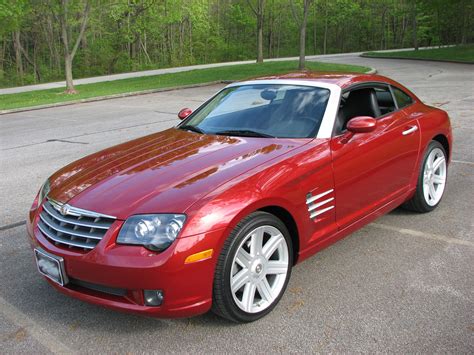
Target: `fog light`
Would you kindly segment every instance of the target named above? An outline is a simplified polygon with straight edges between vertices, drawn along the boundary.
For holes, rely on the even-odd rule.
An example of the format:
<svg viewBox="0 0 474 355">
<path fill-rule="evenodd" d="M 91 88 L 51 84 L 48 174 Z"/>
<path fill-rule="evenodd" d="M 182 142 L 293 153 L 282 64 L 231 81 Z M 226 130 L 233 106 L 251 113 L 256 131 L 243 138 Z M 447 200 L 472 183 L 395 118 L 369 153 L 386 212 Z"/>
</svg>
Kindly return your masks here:
<svg viewBox="0 0 474 355">
<path fill-rule="evenodd" d="M 164 298 L 163 291 L 161 290 L 144 290 L 144 293 L 145 305 L 150 306 L 160 306 L 162 303 Z"/>
</svg>

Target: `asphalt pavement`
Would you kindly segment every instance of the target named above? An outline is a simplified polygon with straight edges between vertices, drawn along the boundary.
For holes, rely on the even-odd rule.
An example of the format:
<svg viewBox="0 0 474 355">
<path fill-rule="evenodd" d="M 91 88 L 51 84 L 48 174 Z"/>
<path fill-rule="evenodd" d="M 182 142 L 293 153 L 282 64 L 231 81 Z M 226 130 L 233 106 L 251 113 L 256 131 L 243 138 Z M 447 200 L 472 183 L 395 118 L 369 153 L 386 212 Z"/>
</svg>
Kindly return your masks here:
<svg viewBox="0 0 474 355">
<path fill-rule="evenodd" d="M 370 66 L 410 87 L 424 102 L 447 110 L 451 117 L 454 130 L 453 161 L 449 168 L 448 184 L 442 204 L 432 213 L 420 215 L 397 209 L 295 267 L 286 294 L 273 312 L 260 321 L 245 325 L 235 325 L 210 314 L 188 319 L 168 320 L 147 318 L 119 313 L 71 299 L 53 290 L 37 273 L 23 224 L 30 205 L 42 182 L 52 173 L 69 162 L 106 147 L 170 127 L 178 122 L 176 114 L 182 107 L 195 108 L 222 85 L 165 92 L 0 116 L 0 253 L 0 348 L 2 353 L 141 353 L 145 352 L 186 353 L 214 353 L 323 352 L 474 353 L 474 176 L 474 71 L 471 65 L 400 60 L 361 58 L 355 55 L 340 55 L 321 59 L 325 61 Z"/>
</svg>

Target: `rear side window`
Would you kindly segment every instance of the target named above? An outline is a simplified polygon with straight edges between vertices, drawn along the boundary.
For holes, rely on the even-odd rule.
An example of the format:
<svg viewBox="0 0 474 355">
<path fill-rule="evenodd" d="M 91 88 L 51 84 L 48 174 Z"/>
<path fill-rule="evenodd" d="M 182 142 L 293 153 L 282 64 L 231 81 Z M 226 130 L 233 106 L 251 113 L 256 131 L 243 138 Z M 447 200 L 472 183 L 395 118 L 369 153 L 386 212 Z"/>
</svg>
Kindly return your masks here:
<svg viewBox="0 0 474 355">
<path fill-rule="evenodd" d="M 384 115 L 392 112 L 396 109 L 392 94 L 391 93 L 388 88 L 389 87 L 375 87 L 375 91 L 378 104 L 380 110 L 380 114 L 383 116 Z"/>
<path fill-rule="evenodd" d="M 393 92 L 397 102 L 399 108 L 401 108 L 405 107 L 409 105 L 413 102 L 412 98 L 407 94 L 401 90 L 395 87 L 392 87 Z"/>
</svg>

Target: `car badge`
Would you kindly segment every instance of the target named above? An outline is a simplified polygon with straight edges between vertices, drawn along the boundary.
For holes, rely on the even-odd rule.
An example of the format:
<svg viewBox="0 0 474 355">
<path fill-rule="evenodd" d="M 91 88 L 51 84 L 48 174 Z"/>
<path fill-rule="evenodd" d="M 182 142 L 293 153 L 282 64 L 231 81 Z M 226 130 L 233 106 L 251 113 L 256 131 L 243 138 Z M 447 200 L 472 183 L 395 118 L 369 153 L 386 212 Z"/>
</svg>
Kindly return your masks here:
<svg viewBox="0 0 474 355">
<path fill-rule="evenodd" d="M 66 215 L 68 214 L 70 210 L 70 206 L 67 204 L 65 204 L 61 206 L 59 211 L 62 215 Z"/>
</svg>

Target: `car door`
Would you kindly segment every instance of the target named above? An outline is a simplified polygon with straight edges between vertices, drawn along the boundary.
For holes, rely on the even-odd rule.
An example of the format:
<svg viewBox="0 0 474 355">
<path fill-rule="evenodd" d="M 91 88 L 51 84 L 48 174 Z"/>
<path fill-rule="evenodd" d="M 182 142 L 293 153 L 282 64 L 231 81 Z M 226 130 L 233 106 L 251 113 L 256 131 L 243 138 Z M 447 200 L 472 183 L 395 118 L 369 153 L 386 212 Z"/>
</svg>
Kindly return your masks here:
<svg viewBox="0 0 474 355">
<path fill-rule="evenodd" d="M 343 228 L 355 222 L 367 214 L 384 205 L 408 190 L 410 179 L 414 171 L 418 155 L 420 135 L 417 119 L 411 119 L 396 105 L 391 89 L 387 85 L 381 89 L 388 93 L 393 101 L 392 109 L 385 103 L 384 112 L 379 112 L 376 129 L 372 132 L 354 134 L 351 138 L 349 132 L 337 132 L 331 141 L 331 148 L 336 197 L 336 220 L 339 228 Z"/>
</svg>

